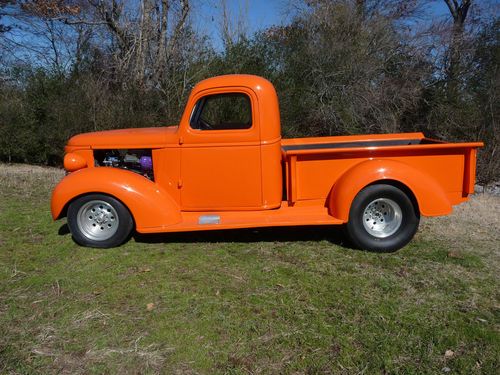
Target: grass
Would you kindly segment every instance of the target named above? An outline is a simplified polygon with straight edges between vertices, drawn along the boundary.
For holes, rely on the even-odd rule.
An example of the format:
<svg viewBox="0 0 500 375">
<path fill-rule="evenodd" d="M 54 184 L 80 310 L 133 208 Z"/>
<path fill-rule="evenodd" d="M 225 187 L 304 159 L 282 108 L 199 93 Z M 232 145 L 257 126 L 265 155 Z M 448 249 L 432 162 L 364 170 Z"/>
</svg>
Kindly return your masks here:
<svg viewBox="0 0 500 375">
<path fill-rule="evenodd" d="M 247 230 L 138 237 L 120 248 L 105 250 L 82 248 L 73 243 L 63 221 L 52 222 L 49 213 L 50 191 L 63 174 L 60 170 L 34 167 L 0 165 L 0 374 L 99 374 L 104 373 L 185 374 L 493 374 L 498 372 L 500 347 L 499 333 L 500 197 L 476 196 L 448 217 L 423 220 L 419 233 L 409 246 L 393 254 L 378 254 L 353 250 L 342 246 L 342 237 L 337 228 L 323 228 Z"/>
</svg>

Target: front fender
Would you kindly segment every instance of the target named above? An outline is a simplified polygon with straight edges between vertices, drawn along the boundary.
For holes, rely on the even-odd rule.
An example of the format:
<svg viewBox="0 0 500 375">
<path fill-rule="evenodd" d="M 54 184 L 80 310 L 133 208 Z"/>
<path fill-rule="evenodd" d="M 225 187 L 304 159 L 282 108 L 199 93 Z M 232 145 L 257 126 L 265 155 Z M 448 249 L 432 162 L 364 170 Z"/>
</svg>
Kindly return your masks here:
<svg viewBox="0 0 500 375">
<path fill-rule="evenodd" d="M 78 170 L 68 175 L 57 185 L 52 194 L 51 205 L 51 213 L 54 220 L 61 217 L 65 208 L 70 201 L 79 196 L 92 193 L 100 193 L 112 196 L 121 201 L 130 210 L 136 225 L 136 230 L 140 232 L 147 228 L 165 226 L 175 224 L 181 221 L 180 210 L 178 205 L 171 196 L 155 183 L 133 172 L 115 168 L 103 167 L 97 167 Z"/>
<path fill-rule="evenodd" d="M 369 160 L 360 163 L 351 168 L 340 177 L 335 184 L 331 192 L 329 202 L 329 210 L 331 215 L 346 222 L 348 221 L 350 208 L 355 197 L 364 187 L 378 181 L 391 180 L 396 181 L 406 186 L 414 195 L 416 199 L 420 213 L 425 216 L 436 216 L 449 214 L 452 210 L 452 206 L 443 189 L 432 177 L 404 163 L 393 160 Z"/>
</svg>

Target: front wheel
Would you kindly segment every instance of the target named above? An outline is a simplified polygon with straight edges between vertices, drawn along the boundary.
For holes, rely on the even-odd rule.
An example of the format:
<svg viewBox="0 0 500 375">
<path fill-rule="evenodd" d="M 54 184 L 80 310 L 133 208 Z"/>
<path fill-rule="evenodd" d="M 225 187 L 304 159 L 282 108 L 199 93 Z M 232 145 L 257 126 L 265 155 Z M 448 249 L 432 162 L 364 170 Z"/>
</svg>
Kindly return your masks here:
<svg viewBox="0 0 500 375">
<path fill-rule="evenodd" d="M 84 246 L 100 248 L 108 248 L 121 245 L 130 235 L 134 225 L 132 217 L 129 211 L 121 202 L 114 198 L 106 195 L 98 194 L 90 194 L 76 199 L 68 206 L 68 225 L 72 234 L 74 241 L 80 245 Z"/>
<path fill-rule="evenodd" d="M 348 222 L 346 226 L 347 233 L 352 242 L 359 248 L 371 251 L 386 252 L 395 251 L 405 246 L 413 237 L 418 229 L 419 221 L 419 214 L 410 198 L 401 190 L 391 185 L 378 184 L 369 186 L 360 191 L 351 205 Z"/>
</svg>

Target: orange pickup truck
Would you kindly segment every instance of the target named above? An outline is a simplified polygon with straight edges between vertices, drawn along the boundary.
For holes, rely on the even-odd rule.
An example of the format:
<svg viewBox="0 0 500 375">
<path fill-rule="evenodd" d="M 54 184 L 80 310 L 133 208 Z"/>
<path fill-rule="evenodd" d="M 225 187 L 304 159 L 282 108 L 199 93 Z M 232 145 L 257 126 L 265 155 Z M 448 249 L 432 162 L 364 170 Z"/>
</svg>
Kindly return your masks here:
<svg viewBox="0 0 500 375">
<path fill-rule="evenodd" d="M 286 139 L 281 139 L 278 100 L 273 84 L 263 78 L 249 75 L 227 75 L 204 80 L 193 88 L 179 126 L 115 130 L 82 134 L 71 137 L 65 149 L 64 166 L 68 174 L 53 191 L 51 206 L 52 218 L 58 219 L 66 216 L 74 240 L 80 245 L 95 247 L 111 247 L 120 245 L 128 239 L 134 230 L 140 233 L 174 232 L 274 226 L 322 225 L 343 225 L 353 244 L 360 248 L 375 251 L 393 251 L 406 245 L 417 231 L 420 215 L 433 216 L 450 214 L 452 206 L 465 201 L 474 189 L 477 149 L 482 143 L 447 143 L 427 138 L 421 133 L 414 133 Z"/>
</svg>

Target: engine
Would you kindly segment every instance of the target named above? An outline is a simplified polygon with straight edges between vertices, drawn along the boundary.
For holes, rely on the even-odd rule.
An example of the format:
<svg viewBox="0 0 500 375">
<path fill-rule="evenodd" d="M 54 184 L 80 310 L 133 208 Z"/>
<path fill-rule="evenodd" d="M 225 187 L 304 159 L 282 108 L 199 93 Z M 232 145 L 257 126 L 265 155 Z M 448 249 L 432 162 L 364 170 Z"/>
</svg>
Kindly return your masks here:
<svg viewBox="0 0 500 375">
<path fill-rule="evenodd" d="M 141 175 L 153 181 L 154 181 L 153 167 L 151 150 L 147 149 L 113 149 L 109 150 L 95 150 L 94 153 L 95 167 L 113 167 L 132 171 Z"/>
</svg>

